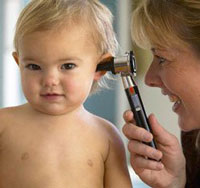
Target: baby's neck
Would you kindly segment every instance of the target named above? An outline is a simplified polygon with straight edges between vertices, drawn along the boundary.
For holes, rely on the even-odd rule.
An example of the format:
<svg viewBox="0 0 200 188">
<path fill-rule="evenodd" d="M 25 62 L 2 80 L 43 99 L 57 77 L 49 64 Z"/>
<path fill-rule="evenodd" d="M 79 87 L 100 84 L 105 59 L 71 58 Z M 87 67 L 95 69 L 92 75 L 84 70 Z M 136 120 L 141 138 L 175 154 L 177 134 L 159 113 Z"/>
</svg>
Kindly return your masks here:
<svg viewBox="0 0 200 188">
<path fill-rule="evenodd" d="M 67 113 L 55 114 L 49 114 L 34 108 L 28 103 L 24 105 L 23 104 L 24 111 L 28 113 L 27 114 L 32 116 L 33 117 L 40 118 L 42 121 L 43 119 L 47 121 L 49 120 L 52 121 L 68 121 L 72 120 L 73 121 L 78 118 L 82 116 L 87 112 L 83 106 L 83 105 L 80 106 L 72 111 L 66 112 Z"/>
</svg>

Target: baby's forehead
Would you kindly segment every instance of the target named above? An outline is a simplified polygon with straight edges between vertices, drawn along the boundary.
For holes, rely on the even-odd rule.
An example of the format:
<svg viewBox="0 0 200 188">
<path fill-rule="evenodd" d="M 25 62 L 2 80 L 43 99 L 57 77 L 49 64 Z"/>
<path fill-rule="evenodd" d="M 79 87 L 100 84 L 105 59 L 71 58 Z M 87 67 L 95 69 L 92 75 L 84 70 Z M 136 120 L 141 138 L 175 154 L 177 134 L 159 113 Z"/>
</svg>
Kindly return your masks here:
<svg viewBox="0 0 200 188">
<path fill-rule="evenodd" d="M 21 41 L 19 41 L 18 46 L 18 52 L 24 54 L 28 53 L 29 54 L 33 54 L 33 50 L 37 52 L 39 55 L 41 51 L 43 55 L 44 54 L 48 54 L 50 55 L 54 53 L 57 53 L 62 55 L 70 52 L 85 52 L 85 54 L 89 53 L 89 51 L 95 54 L 97 53 L 100 54 L 100 50 L 98 49 L 96 41 L 91 36 L 91 30 L 86 27 L 79 25 L 73 25 L 69 26 L 65 26 L 58 28 L 53 28 L 49 30 L 42 30 L 33 32 L 28 34 L 23 37 Z M 34 53 L 34 57 L 38 55 Z M 51 52 L 50 54 L 48 53 Z"/>
<path fill-rule="evenodd" d="M 77 35 L 77 33 L 82 37 L 86 38 L 87 40 L 85 41 L 89 44 L 94 44 L 98 46 L 100 45 L 100 37 L 96 29 L 89 23 L 85 21 L 79 20 L 76 21 L 72 20 L 67 20 L 65 23 L 64 21 L 59 24 L 54 25 L 46 27 L 33 27 L 31 30 L 31 28 L 22 34 L 21 37 L 18 38 L 18 42 L 22 41 L 25 38 L 29 38 L 29 36 L 40 33 L 47 34 L 50 36 L 58 35 L 62 33 L 63 32 L 69 31 L 73 33 L 75 34 L 73 35 Z"/>
</svg>

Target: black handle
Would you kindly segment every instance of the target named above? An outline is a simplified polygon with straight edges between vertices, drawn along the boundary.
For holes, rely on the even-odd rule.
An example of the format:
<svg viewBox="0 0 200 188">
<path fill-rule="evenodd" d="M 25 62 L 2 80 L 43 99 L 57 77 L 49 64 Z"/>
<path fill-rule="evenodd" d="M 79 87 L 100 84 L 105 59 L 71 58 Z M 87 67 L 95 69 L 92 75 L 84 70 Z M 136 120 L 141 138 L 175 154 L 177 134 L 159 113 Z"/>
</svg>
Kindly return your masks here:
<svg viewBox="0 0 200 188">
<path fill-rule="evenodd" d="M 129 89 L 128 88 L 126 89 L 125 90 L 130 106 L 132 111 L 133 112 L 136 123 L 136 125 L 141 127 L 152 133 L 152 130 L 145 112 L 143 104 L 141 98 L 139 94 L 139 90 L 138 90 L 137 86 L 134 86 L 135 93 L 133 94 L 131 94 Z M 144 143 L 154 148 L 156 148 L 156 145 L 154 140 L 150 141 L 152 142 L 146 142 Z"/>
</svg>

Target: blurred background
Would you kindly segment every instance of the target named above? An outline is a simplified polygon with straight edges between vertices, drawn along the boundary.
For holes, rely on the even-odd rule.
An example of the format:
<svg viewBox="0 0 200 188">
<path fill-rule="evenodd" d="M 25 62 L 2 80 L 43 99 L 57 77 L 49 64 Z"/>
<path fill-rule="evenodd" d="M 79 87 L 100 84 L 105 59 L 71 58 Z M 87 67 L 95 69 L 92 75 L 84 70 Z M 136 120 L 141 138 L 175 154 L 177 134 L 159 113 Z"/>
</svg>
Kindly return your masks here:
<svg viewBox="0 0 200 188">
<path fill-rule="evenodd" d="M 146 109 L 147 114 L 154 113 L 162 125 L 169 131 L 174 134 L 179 138 L 179 132 L 176 115 L 172 112 L 171 108 L 172 104 L 169 103 L 169 99 L 161 95 L 160 89 L 150 88 L 144 85 L 144 75 L 151 61 L 151 57 L 150 52 L 142 50 L 133 45 L 131 41 L 130 28 L 130 21 L 134 0 L 101 0 L 101 2 L 108 6 L 114 16 L 114 27 L 120 46 L 119 54 L 122 55 L 127 51 L 134 50 L 136 57 L 138 68 L 138 72 L 136 80 Z M 29 0 L 0 0 L 0 74 L 0 107 L 14 106 L 26 102 L 21 89 L 20 82 L 20 78 L 18 68 L 12 57 L 13 45 L 13 36 L 15 29 L 15 24 L 18 17 L 19 13 Z M 122 116 L 124 111 L 129 108 L 123 87 L 119 76 L 115 76 L 117 79 L 110 84 L 112 89 L 104 89 L 99 93 L 92 96 L 85 102 L 85 107 L 90 111 L 112 122 L 118 127 L 125 144 L 128 143 L 121 130 L 124 123 Z M 137 177 L 130 167 L 130 174 L 135 188 L 144 188 L 148 187 Z M 129 154 L 127 150 L 127 161 L 129 166 Z"/>
</svg>

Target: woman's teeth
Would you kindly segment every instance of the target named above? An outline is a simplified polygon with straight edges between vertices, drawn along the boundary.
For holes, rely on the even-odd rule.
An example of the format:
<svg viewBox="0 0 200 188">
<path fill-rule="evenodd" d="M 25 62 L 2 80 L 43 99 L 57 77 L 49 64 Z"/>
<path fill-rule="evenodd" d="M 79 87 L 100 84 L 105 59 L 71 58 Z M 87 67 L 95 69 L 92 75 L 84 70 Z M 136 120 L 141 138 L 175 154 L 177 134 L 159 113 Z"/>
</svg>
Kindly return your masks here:
<svg viewBox="0 0 200 188">
<path fill-rule="evenodd" d="M 174 112 L 178 109 L 181 103 L 181 101 L 179 100 L 177 101 L 176 101 L 172 108 Z"/>
<path fill-rule="evenodd" d="M 170 96 L 169 97 L 170 102 L 173 102 L 174 104 L 172 108 L 173 108 L 173 112 L 174 111 L 178 108 L 181 103 L 181 101 L 178 97 L 173 95 L 172 97 L 172 95 Z"/>
<path fill-rule="evenodd" d="M 180 100 L 178 97 L 173 95 L 172 97 L 172 95 L 170 96 L 169 97 L 170 102 L 175 102 Z"/>
</svg>

